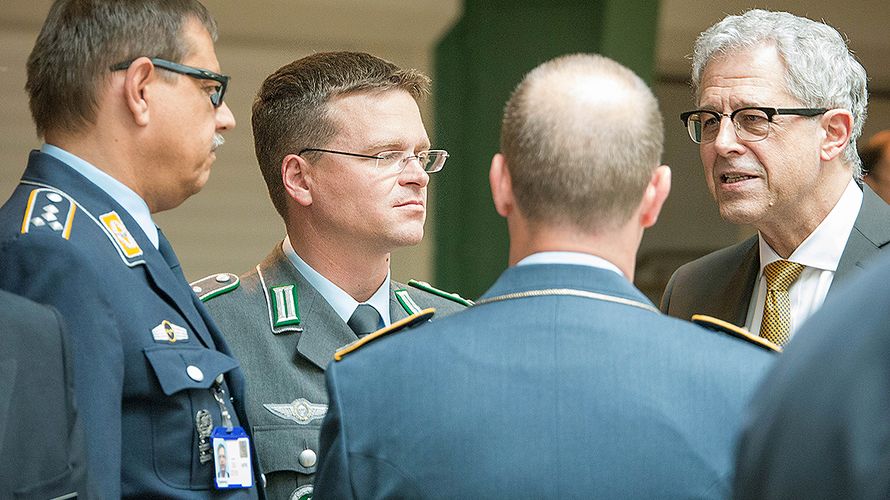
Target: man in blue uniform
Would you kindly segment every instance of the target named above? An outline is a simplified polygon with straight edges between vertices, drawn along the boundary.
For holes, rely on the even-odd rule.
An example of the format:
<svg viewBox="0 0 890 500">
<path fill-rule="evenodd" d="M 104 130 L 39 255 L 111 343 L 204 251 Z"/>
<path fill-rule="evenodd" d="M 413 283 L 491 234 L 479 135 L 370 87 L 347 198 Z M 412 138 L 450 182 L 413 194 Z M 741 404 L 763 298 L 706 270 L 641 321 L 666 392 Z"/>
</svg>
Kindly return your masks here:
<svg viewBox="0 0 890 500">
<path fill-rule="evenodd" d="M 151 214 L 176 207 L 205 185 L 222 133 L 236 124 L 223 99 L 228 77 L 221 75 L 214 49 L 215 23 L 204 7 L 194 0 L 148 0 L 121 2 L 114 0 L 59 0 L 53 4 L 29 59 L 27 89 L 36 130 L 45 142 L 40 151 L 33 151 L 19 185 L 0 210 L 0 286 L 56 307 L 68 321 L 73 355 L 76 394 L 85 427 L 90 481 L 103 498 L 135 497 L 200 498 L 212 496 L 214 472 L 211 432 L 237 430 L 244 377 L 208 314 L 187 285 L 170 244 L 154 224 Z M 236 495 L 256 496 L 253 488 L 227 490 Z"/>
<path fill-rule="evenodd" d="M 326 372 L 330 406 L 322 427 L 321 452 L 316 488 L 319 497 L 430 498 L 722 498 L 728 494 L 734 443 L 743 407 L 774 355 L 736 338 L 663 315 L 631 284 L 636 253 L 644 230 L 654 224 L 670 188 L 670 169 L 658 164 L 663 142 L 662 120 L 654 95 L 634 73 L 606 57 L 574 54 L 548 62 L 528 74 L 506 105 L 499 152 L 492 161 L 490 179 L 495 208 L 508 222 L 511 266 L 472 308 L 405 333 L 341 350 Z"/>
<path fill-rule="evenodd" d="M 64 323 L 56 311 L 0 289 L 0 416 L 0 490 L 17 498 L 66 498 L 73 493 L 87 499 L 92 497 L 85 489 L 85 461 L 83 429 L 75 406 L 70 350 L 65 333 Z"/>
</svg>

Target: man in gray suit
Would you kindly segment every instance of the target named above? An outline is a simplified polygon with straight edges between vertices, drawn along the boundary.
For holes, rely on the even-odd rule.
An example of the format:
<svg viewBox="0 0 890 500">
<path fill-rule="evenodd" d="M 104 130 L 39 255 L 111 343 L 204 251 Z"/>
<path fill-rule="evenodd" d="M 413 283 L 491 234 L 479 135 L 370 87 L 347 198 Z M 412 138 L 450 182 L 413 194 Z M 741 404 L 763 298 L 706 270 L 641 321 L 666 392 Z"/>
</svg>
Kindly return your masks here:
<svg viewBox="0 0 890 500">
<path fill-rule="evenodd" d="M 828 25 L 785 13 L 754 10 L 738 16 L 729 16 L 700 35 L 694 47 L 692 79 L 697 109 L 681 115 L 692 139 L 699 144 L 706 182 L 725 221 L 754 226 L 758 235 L 680 267 L 668 282 L 660 308 L 669 314 L 686 319 L 695 313 L 705 313 L 742 326 L 779 344 L 785 344 L 807 317 L 820 307 L 831 288 L 882 250 L 890 239 L 890 208 L 871 189 L 856 182 L 862 178 L 856 144 L 866 117 L 866 72 L 851 54 L 840 34 Z"/>
<path fill-rule="evenodd" d="M 265 490 L 269 498 L 300 498 L 311 493 L 312 475 L 316 468 L 319 428 L 327 407 L 323 371 L 338 347 L 425 308 L 436 308 L 438 317 L 464 308 L 468 301 L 418 282 L 398 283 L 390 278 L 390 251 L 422 241 L 429 175 L 442 169 L 448 153 L 431 149 L 416 101 L 428 93 L 429 78 L 365 53 L 317 53 L 284 66 L 265 80 L 255 101 L 252 118 L 257 157 L 275 207 L 283 218 L 288 235 L 255 269 L 240 277 L 222 273 L 193 284 L 208 306 L 242 364 L 252 388 L 246 404 Z"/>
<path fill-rule="evenodd" d="M 654 224 L 670 188 L 670 169 L 658 164 L 663 142 L 662 120 L 655 98 L 642 80 L 626 68 L 602 56 L 578 54 L 546 62 L 528 74 L 505 106 L 500 152 L 492 160 L 490 179 L 495 208 L 508 221 L 510 266 L 476 305 L 461 313 L 368 343 L 327 368 L 330 410 L 324 421 L 317 493 L 326 498 L 722 498 L 728 496 L 734 443 L 744 405 L 774 356 L 763 349 L 661 314 L 632 283 L 636 253 L 645 229 Z"/>
</svg>

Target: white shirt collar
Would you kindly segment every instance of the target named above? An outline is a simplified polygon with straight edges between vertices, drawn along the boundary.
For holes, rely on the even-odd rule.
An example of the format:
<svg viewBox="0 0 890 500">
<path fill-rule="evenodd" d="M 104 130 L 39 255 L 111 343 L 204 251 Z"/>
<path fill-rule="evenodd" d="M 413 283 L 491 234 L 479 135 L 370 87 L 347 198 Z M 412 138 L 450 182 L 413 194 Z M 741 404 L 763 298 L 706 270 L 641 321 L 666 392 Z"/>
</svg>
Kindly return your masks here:
<svg viewBox="0 0 890 500">
<path fill-rule="evenodd" d="M 626 278 L 622 271 L 615 265 L 607 260 L 594 255 L 580 252 L 554 251 L 548 251 L 546 252 L 538 252 L 524 258 L 517 262 L 516 266 L 535 264 L 561 264 L 582 265 L 609 270 L 617 273 Z"/>
<path fill-rule="evenodd" d="M 295 252 L 288 236 L 285 236 L 282 245 L 282 249 L 285 255 L 294 266 L 313 287 L 324 297 L 344 323 L 348 321 L 359 303 L 346 292 L 316 271 Z M 391 324 L 389 304 L 390 300 L 389 293 L 390 287 L 391 273 L 389 270 L 383 283 L 366 303 L 372 305 L 380 314 L 385 326 Z"/>
<path fill-rule="evenodd" d="M 40 151 L 49 155 L 64 163 L 76 171 L 98 187 L 124 208 L 130 216 L 134 219 L 155 248 L 158 248 L 159 241 L 158 230 L 152 219 L 149 208 L 143 199 L 127 186 L 88 162 L 56 146 L 48 144 L 43 144 Z"/>
<path fill-rule="evenodd" d="M 809 267 L 832 272 L 836 271 L 856 219 L 862 204 L 863 194 L 855 181 L 851 179 L 841 197 L 834 207 L 818 226 L 794 251 L 787 260 L 799 263 Z M 759 234 L 760 267 L 761 275 L 765 266 L 781 258 Z M 846 235 L 841 239 L 837 235 Z"/>
</svg>

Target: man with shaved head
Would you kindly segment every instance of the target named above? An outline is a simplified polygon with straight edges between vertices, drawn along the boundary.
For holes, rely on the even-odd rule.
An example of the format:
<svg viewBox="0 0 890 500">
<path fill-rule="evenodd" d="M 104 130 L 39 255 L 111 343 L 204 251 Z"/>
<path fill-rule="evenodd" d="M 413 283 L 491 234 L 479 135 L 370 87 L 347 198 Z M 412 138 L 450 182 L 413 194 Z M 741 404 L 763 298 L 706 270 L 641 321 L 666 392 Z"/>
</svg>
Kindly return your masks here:
<svg viewBox="0 0 890 500">
<path fill-rule="evenodd" d="M 531 71 L 512 94 L 504 112 L 500 151 L 491 162 L 490 181 L 495 208 L 507 221 L 510 237 L 509 268 L 472 308 L 403 333 L 380 336 L 339 352 L 326 372 L 330 408 L 323 424 L 316 490 L 319 497 L 352 498 L 356 492 L 373 491 L 378 497 L 537 498 L 716 498 L 728 495 L 732 449 L 744 404 L 774 355 L 741 339 L 664 316 L 632 284 L 636 254 L 644 229 L 653 226 L 670 189 L 670 169 L 659 164 L 663 141 L 662 118 L 651 90 L 630 70 L 603 56 L 578 54 L 555 59 Z"/>
</svg>

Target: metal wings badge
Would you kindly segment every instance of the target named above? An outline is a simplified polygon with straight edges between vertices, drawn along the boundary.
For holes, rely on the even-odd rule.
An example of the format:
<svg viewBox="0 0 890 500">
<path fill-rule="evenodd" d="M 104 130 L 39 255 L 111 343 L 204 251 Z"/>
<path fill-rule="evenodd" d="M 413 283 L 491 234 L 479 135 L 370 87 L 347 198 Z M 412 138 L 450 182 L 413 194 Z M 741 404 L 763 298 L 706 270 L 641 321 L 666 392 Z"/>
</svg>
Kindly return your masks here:
<svg viewBox="0 0 890 500">
<path fill-rule="evenodd" d="M 280 404 L 268 403 L 263 405 L 268 411 L 282 419 L 290 420 L 301 425 L 306 425 L 313 421 L 324 417 L 329 406 L 325 404 L 312 403 L 304 398 L 299 398 L 290 403 Z"/>
</svg>

